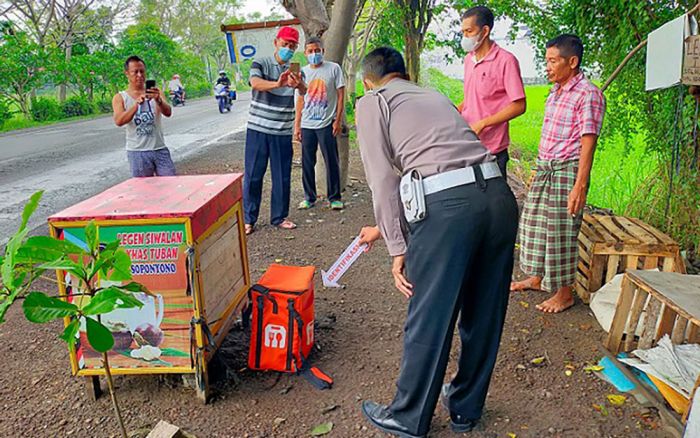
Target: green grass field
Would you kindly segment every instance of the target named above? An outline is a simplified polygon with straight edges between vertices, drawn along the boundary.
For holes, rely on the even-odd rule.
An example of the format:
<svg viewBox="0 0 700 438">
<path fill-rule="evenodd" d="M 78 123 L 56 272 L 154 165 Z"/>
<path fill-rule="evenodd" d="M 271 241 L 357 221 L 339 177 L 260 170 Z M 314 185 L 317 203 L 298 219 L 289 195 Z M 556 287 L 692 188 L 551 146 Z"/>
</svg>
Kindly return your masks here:
<svg viewBox="0 0 700 438">
<path fill-rule="evenodd" d="M 609 208 L 620 214 L 624 213 L 633 201 L 637 189 L 642 181 L 654 172 L 654 159 L 646 151 L 644 138 L 635 138 L 626 151 L 624 141 L 620 138 L 609 135 L 601 139 L 596 153 L 592 172 L 588 203 L 603 208 Z M 526 86 L 527 110 L 525 114 L 512 121 L 510 127 L 513 155 L 520 156 L 520 164 L 514 159 L 510 165 L 524 177 L 526 177 L 537 156 L 540 133 L 543 120 L 545 100 L 550 89 L 550 85 Z M 423 84 L 439 91 L 447 96 L 456 104 L 461 102 L 463 93 L 462 81 L 447 77 L 436 69 L 428 69 L 423 76 Z"/>
</svg>

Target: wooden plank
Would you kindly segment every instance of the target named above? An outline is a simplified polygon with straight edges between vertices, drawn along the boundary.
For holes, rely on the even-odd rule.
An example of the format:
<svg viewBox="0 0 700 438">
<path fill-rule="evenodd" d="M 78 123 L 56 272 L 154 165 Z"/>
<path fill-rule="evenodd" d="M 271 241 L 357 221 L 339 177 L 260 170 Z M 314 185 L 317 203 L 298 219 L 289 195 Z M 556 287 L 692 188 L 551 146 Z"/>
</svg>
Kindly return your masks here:
<svg viewBox="0 0 700 438">
<path fill-rule="evenodd" d="M 678 315 L 667 303 L 663 303 L 661 314 L 654 339 L 657 341 L 665 335 L 671 335 Z"/>
<path fill-rule="evenodd" d="M 688 319 L 679 316 L 676 320 L 672 333 L 671 338 L 672 343 L 677 344 L 681 344 L 685 340 L 685 336 L 687 327 Z"/>
<path fill-rule="evenodd" d="M 626 265 L 626 269 L 636 270 L 638 267 L 639 257 L 635 255 L 629 255 L 625 258 L 627 258 Z"/>
<path fill-rule="evenodd" d="M 578 246 L 578 251 L 579 257 L 583 260 L 590 266 L 590 257 L 588 253 L 585 248 L 581 245 Z"/>
<path fill-rule="evenodd" d="M 610 243 L 596 243 L 593 253 L 597 255 L 614 255 L 635 254 L 640 256 L 649 254 L 660 257 L 675 256 L 677 253 L 677 249 L 661 245 L 635 244 L 628 244 L 626 245 Z"/>
<path fill-rule="evenodd" d="M 620 293 L 611 325 L 606 344 L 608 350 L 616 354 L 619 353 L 620 343 L 626 324 L 633 298 L 634 292 L 634 285 L 626 275 L 622 281 Z"/>
<path fill-rule="evenodd" d="M 100 384 L 99 376 L 88 376 L 84 378 L 85 380 L 85 387 L 86 393 L 88 397 L 91 401 L 96 401 L 100 398 L 103 393 Z"/>
<path fill-rule="evenodd" d="M 593 234 L 594 232 L 587 224 L 583 223 L 582 224 L 580 232 L 578 236 L 579 244 L 585 247 L 585 249 L 590 251 L 593 247 L 593 243 L 591 239 L 595 238 Z"/>
<path fill-rule="evenodd" d="M 656 236 L 646 230 L 638 225 L 628 218 L 621 216 L 617 216 L 615 219 L 627 232 L 634 235 L 640 242 L 648 244 L 653 244 L 660 243 Z"/>
<path fill-rule="evenodd" d="M 664 233 L 660 231 L 654 227 L 638 219 L 634 218 L 629 219 L 639 226 L 655 236 L 661 243 L 668 245 L 673 245 L 678 246 L 677 242 L 676 242 L 670 237 Z"/>
<path fill-rule="evenodd" d="M 605 282 L 611 281 L 618 272 L 620 257 L 619 255 L 611 255 L 608 259 L 606 275 Z"/>
<path fill-rule="evenodd" d="M 244 275 L 239 242 L 239 228 L 235 220 L 231 227 L 212 245 L 200 257 L 200 274 L 206 310 L 205 314 L 209 321 L 213 321 L 219 318 L 224 309 L 228 307 L 232 298 L 232 291 L 235 292 L 243 280 Z M 210 238 L 215 238 L 218 233 L 214 233 Z"/>
<path fill-rule="evenodd" d="M 585 235 L 590 239 L 591 243 L 603 242 L 607 239 L 601 233 L 597 231 L 594 224 L 595 220 L 592 216 L 588 214 L 584 214 L 584 218 L 582 222 L 582 230 L 586 230 Z"/>
<path fill-rule="evenodd" d="M 691 321 L 695 324 L 700 325 L 700 276 L 666 272 L 642 271 L 633 271 L 629 272 L 631 280 L 651 293 L 670 307 L 678 314 Z"/>
<path fill-rule="evenodd" d="M 232 226 L 238 222 L 238 217 L 234 214 L 223 224 L 215 231 L 203 241 L 197 245 L 201 255 L 205 252 L 221 238 Z"/>
<path fill-rule="evenodd" d="M 691 326 L 689 330 L 688 339 L 688 343 L 700 344 L 700 326 L 693 324 L 691 324 Z"/>
<path fill-rule="evenodd" d="M 662 271 L 669 272 L 676 272 L 675 267 L 675 261 L 673 257 L 667 257 L 664 257 L 662 265 Z"/>
<path fill-rule="evenodd" d="M 627 242 L 632 243 L 641 243 L 637 238 L 632 235 L 628 233 L 617 224 L 614 220 L 612 216 L 603 216 L 598 218 L 597 218 L 601 225 L 603 225 L 611 234 L 615 236 L 617 240 L 623 244 Z"/>
<path fill-rule="evenodd" d="M 643 268 L 646 269 L 654 269 L 658 268 L 658 257 L 652 256 L 646 256 L 644 257 L 644 261 Z"/>
<path fill-rule="evenodd" d="M 661 308 L 661 302 L 652 296 L 649 301 L 646 312 L 644 326 L 639 342 L 638 347 L 640 349 L 647 349 L 651 347 L 654 340 L 656 326 Z"/>
<path fill-rule="evenodd" d="M 683 258 L 681 256 L 679 251 L 675 256 L 674 259 L 674 272 L 677 272 L 682 274 L 686 274 L 686 266 Z"/>
<path fill-rule="evenodd" d="M 631 307 L 628 323 L 625 331 L 626 333 L 626 338 L 623 352 L 627 352 L 632 351 L 637 329 L 641 315 L 649 295 L 645 290 L 635 288 L 636 292 Z"/>
<path fill-rule="evenodd" d="M 601 242 L 617 242 L 617 238 L 612 234 L 599 222 L 599 218 L 604 216 L 598 215 L 591 215 L 590 218 L 591 218 L 590 223 L 593 229 L 602 237 Z"/>
<path fill-rule="evenodd" d="M 601 288 L 603 284 L 603 277 L 604 271 L 606 264 L 606 258 L 603 256 L 595 255 L 592 257 L 592 261 L 590 269 L 590 274 L 588 278 L 588 287 L 590 292 L 594 292 Z"/>
</svg>

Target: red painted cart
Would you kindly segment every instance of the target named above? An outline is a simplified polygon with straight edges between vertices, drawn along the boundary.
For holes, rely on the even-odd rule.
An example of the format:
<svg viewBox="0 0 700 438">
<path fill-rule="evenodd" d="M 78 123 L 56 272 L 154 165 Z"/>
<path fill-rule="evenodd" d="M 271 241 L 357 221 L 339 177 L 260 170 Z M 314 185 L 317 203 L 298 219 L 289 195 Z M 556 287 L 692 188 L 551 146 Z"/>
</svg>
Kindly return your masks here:
<svg viewBox="0 0 700 438">
<path fill-rule="evenodd" d="M 146 285 L 154 295 L 136 294 L 144 305 L 139 309 L 117 309 L 101 319 L 111 330 L 115 338 L 115 345 L 109 356 L 113 374 L 195 373 L 198 396 L 206 402 L 208 395 L 207 362 L 221 343 L 245 303 L 250 282 L 242 206 L 242 174 L 223 174 L 130 179 L 48 218 L 50 231 L 53 236 L 85 246 L 84 226 L 91 220 L 96 220 L 100 241 L 107 242 L 119 238 L 132 260 L 133 280 Z M 95 394 L 99 394 L 99 376 L 104 374 L 100 358 L 86 340 L 85 332 L 81 329 L 75 347 L 69 348 L 73 375 L 87 376 Z M 71 279 L 62 270 L 58 274 L 60 294 L 71 301 Z"/>
</svg>

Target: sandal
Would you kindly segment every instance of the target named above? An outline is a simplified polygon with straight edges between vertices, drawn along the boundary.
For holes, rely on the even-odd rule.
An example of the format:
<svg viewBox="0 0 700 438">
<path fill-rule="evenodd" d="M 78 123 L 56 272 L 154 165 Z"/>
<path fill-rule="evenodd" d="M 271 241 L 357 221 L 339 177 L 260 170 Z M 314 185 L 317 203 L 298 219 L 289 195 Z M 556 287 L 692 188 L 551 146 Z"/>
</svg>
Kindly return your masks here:
<svg viewBox="0 0 700 438">
<path fill-rule="evenodd" d="M 254 231 L 254 225 L 250 224 L 245 224 L 245 234 L 248 235 L 252 234 Z"/>
<path fill-rule="evenodd" d="M 282 222 L 276 225 L 277 228 L 287 230 L 291 230 L 297 228 L 297 225 L 285 218 Z"/>
</svg>

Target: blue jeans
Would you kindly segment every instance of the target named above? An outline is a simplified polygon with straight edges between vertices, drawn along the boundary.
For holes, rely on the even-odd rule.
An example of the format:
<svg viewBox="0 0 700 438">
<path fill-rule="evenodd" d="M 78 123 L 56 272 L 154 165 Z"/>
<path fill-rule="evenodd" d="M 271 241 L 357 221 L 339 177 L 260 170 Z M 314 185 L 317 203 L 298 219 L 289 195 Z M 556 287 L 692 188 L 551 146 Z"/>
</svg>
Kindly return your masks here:
<svg viewBox="0 0 700 438">
<path fill-rule="evenodd" d="M 244 209 L 245 223 L 253 225 L 257 222 L 260 208 L 264 176 L 266 172 L 269 159 L 271 170 L 272 183 L 271 206 L 271 223 L 276 226 L 285 220 L 289 213 L 292 159 L 293 153 L 291 135 L 272 135 L 248 129 L 246 137 L 243 187 Z"/>
</svg>

